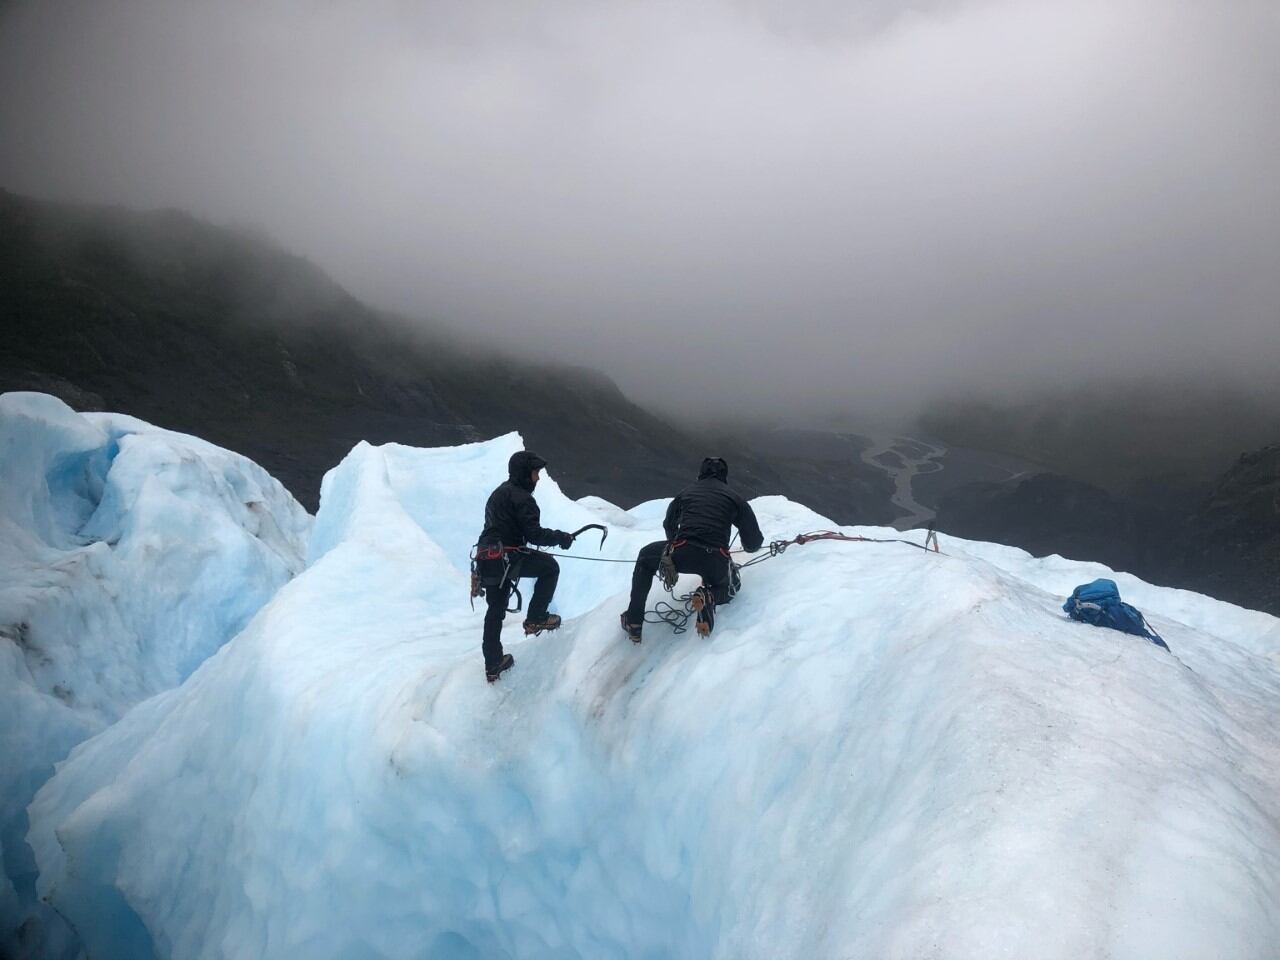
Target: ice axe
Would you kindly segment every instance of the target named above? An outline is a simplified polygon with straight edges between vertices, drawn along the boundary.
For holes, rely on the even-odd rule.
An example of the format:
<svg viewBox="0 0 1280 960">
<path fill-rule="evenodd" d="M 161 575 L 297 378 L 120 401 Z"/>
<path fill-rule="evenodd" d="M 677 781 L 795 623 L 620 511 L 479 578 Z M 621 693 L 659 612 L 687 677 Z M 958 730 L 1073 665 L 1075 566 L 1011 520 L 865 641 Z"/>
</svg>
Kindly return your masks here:
<svg viewBox="0 0 1280 960">
<path fill-rule="evenodd" d="M 607 537 L 608 531 L 604 525 L 596 523 L 587 524 L 570 534 L 572 540 L 576 541 L 577 537 L 589 530 L 599 530 L 601 533 L 600 550 Z"/>
</svg>

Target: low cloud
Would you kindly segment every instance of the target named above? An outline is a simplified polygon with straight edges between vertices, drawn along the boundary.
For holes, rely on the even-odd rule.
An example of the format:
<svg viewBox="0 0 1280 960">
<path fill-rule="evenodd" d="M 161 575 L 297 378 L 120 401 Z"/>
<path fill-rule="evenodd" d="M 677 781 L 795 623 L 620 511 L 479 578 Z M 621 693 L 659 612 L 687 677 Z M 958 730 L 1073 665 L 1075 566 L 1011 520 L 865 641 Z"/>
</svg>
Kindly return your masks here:
<svg viewBox="0 0 1280 960">
<path fill-rule="evenodd" d="M 361 3 L 19 0 L 0 15 L 0 185 L 36 195 L 187 209 L 217 221 L 257 224 L 374 304 L 459 327 L 488 343 L 603 368 L 639 401 L 715 415 L 735 410 L 770 415 L 824 408 L 894 410 L 952 390 L 1018 391 L 1092 378 L 1159 376 L 1272 379 L 1280 356 L 1280 20 L 1273 4 L 1244 0 L 964 0 L 784 3 L 778 0 L 707 3 Z"/>
</svg>

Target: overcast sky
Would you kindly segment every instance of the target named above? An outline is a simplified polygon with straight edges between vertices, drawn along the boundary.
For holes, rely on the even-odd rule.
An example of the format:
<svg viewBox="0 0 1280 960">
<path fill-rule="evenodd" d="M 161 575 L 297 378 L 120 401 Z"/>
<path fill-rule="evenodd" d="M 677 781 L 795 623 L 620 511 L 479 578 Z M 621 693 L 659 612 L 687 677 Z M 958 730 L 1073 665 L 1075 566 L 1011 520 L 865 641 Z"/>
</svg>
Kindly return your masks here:
<svg viewBox="0 0 1280 960">
<path fill-rule="evenodd" d="M 831 400 L 858 406 L 899 403 L 965 385 L 1014 388 L 1140 369 L 1181 376 L 1204 370 L 1274 380 L 1280 359 L 1280 5 L 1273 0 L 728 0 L 701 3 L 528 0 L 261 2 L 257 0 L 10 0 L 0 15 L 0 184 L 22 193 L 144 206 L 180 206 L 215 221 L 257 225 L 376 305 L 461 326 L 498 343 L 605 368 L 638 400 L 717 411 Z"/>
</svg>

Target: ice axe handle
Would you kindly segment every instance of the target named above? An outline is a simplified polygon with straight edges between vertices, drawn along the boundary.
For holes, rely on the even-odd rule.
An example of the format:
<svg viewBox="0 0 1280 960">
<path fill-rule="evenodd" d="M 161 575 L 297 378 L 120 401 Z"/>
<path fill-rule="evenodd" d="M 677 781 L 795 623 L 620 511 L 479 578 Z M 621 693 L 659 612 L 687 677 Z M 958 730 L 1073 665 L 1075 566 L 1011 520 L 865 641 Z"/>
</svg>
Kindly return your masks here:
<svg viewBox="0 0 1280 960">
<path fill-rule="evenodd" d="M 604 525 L 594 523 L 585 525 L 572 533 L 571 536 L 574 540 L 583 533 L 589 530 L 599 530 L 601 533 L 600 550 L 607 537 L 608 531 Z"/>
</svg>

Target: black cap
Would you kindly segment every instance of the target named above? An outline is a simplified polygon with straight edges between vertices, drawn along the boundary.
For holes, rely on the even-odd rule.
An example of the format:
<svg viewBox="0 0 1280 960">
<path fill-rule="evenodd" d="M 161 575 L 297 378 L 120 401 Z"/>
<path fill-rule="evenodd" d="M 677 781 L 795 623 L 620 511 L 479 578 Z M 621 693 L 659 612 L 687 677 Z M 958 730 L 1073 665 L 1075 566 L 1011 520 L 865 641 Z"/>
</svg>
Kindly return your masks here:
<svg viewBox="0 0 1280 960">
<path fill-rule="evenodd" d="M 722 458 L 716 456 L 703 459 L 698 476 L 698 480 L 712 478 L 727 483 L 728 471 L 727 462 Z"/>
</svg>

